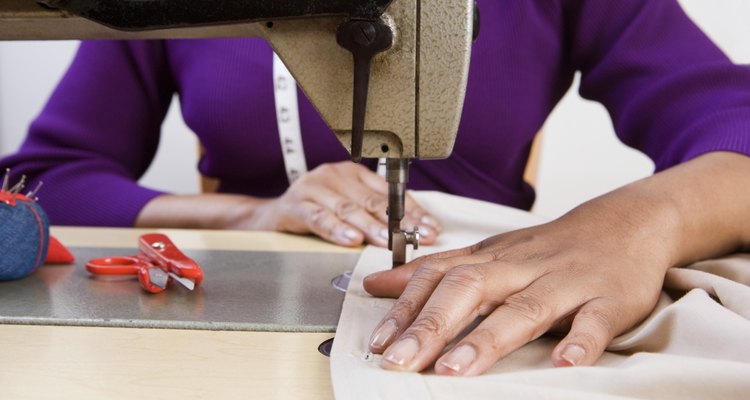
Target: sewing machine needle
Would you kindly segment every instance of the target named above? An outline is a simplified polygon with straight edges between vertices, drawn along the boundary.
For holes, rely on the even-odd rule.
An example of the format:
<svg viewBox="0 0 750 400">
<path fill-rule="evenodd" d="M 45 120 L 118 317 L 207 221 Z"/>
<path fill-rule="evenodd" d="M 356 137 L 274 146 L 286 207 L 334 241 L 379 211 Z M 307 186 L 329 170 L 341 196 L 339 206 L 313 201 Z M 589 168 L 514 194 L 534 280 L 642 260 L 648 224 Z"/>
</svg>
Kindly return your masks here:
<svg viewBox="0 0 750 400">
<path fill-rule="evenodd" d="M 405 206 L 406 186 L 408 182 L 409 165 L 410 160 L 406 159 L 396 158 L 396 159 L 386 159 L 386 180 L 388 183 L 388 207 L 387 212 L 388 218 L 389 244 L 388 248 L 392 251 L 392 267 L 394 268 L 404 264 L 406 261 L 406 249 L 407 245 L 412 245 L 414 249 L 418 249 L 419 239 L 419 234 L 416 228 L 413 232 L 408 232 L 401 229 L 400 225 L 405 213 Z"/>
</svg>

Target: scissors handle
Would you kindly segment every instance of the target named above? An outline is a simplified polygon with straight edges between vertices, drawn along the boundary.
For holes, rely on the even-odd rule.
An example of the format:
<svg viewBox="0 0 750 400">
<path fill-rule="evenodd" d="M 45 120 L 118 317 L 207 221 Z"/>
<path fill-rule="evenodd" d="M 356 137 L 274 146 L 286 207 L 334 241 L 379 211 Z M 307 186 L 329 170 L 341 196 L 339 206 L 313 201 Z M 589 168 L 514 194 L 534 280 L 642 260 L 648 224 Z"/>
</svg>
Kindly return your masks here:
<svg viewBox="0 0 750 400">
<path fill-rule="evenodd" d="M 158 268 L 136 257 L 120 256 L 122 257 L 104 257 L 91 260 L 86 264 L 86 270 L 95 275 L 137 275 L 139 282 L 144 290 L 150 293 L 158 293 L 166 289 L 166 277 L 162 277 L 165 285 L 161 286 L 153 282 L 151 278 L 151 273 L 156 272 L 161 272 Z"/>
<path fill-rule="evenodd" d="M 192 259 L 183 254 L 166 235 L 157 233 L 145 234 L 139 238 L 139 249 L 152 263 L 156 264 L 164 270 L 175 274 L 180 277 L 191 279 L 197 284 L 201 284 L 203 277 L 203 272 L 197 263 Z"/>
<path fill-rule="evenodd" d="M 104 257 L 91 260 L 86 264 L 86 269 L 91 273 L 97 275 L 126 275 L 137 274 L 140 269 L 145 268 L 145 263 L 137 257 L 119 256 L 117 257 Z"/>
</svg>

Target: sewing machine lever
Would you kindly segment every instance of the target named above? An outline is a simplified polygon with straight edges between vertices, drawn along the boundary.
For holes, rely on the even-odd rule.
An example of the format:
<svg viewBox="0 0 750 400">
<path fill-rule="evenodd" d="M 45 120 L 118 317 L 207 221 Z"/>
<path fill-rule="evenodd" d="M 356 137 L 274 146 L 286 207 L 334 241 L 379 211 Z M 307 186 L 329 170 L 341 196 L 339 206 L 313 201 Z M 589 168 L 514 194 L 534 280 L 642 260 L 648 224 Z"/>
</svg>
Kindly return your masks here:
<svg viewBox="0 0 750 400">
<path fill-rule="evenodd" d="M 375 55 L 390 48 L 393 42 L 393 33 L 390 27 L 377 18 L 376 20 L 350 20 L 340 25 L 337 30 L 337 41 L 339 45 L 352 53 L 354 62 L 353 114 L 352 119 L 351 152 L 352 161 L 361 162 L 364 136 L 366 110 L 372 60 Z"/>
</svg>

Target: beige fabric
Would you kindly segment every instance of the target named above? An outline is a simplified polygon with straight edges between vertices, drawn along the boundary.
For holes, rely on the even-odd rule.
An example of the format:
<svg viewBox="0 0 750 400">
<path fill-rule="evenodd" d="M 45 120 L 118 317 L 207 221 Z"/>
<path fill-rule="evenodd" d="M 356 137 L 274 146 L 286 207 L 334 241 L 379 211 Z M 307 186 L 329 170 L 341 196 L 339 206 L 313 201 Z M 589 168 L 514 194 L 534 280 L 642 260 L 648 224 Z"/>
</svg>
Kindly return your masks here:
<svg viewBox="0 0 750 400">
<path fill-rule="evenodd" d="M 546 336 L 525 346 L 499 362 L 486 375 L 469 378 L 440 377 L 430 373 L 399 373 L 382 370 L 379 366 L 380 356 L 372 356 L 366 352 L 370 333 L 390 307 L 394 300 L 372 298 L 362 288 L 362 279 L 369 274 L 390 265 L 390 252 L 368 246 L 358 262 L 343 308 L 331 359 L 332 377 L 336 399 L 355 399 L 616 399 L 625 398 L 686 399 L 750 399 L 750 255 L 745 254 L 698 263 L 687 268 L 670 270 L 665 281 L 665 289 L 656 308 L 647 320 L 630 332 L 615 339 L 601 360 L 593 367 L 553 368 L 550 359 L 551 352 L 558 339 Z M 420 249 L 415 256 L 471 244 L 492 234 L 545 222 L 531 214 L 508 208 L 436 193 L 416 193 L 417 199 L 440 219 L 446 228 L 436 246 Z"/>
</svg>

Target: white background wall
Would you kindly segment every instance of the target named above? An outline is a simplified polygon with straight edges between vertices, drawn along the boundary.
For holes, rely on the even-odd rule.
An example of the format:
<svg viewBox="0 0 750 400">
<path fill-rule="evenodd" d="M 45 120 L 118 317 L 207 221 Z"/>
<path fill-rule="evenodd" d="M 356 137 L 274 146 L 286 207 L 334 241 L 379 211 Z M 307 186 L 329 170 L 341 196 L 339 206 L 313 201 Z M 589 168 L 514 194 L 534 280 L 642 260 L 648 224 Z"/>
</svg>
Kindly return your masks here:
<svg viewBox="0 0 750 400">
<path fill-rule="evenodd" d="M 620 144 L 613 132 L 609 117 L 601 105 L 583 100 L 578 95 L 575 86 L 552 114 L 545 128 L 538 181 L 538 200 L 533 211 L 551 217 L 558 216 L 581 202 L 617 187 L 650 174 L 653 166 L 645 156 Z M 73 56 L 77 44 L 73 42 L 0 42 L 0 154 L 4 155 L 13 152 L 20 145 L 29 123 L 38 113 Z M 176 101 L 164 125 L 165 134 L 156 160 L 141 182 L 146 185 L 179 193 L 194 193 L 198 191 L 196 170 L 195 140 L 182 122 Z M 750 65 L 750 0 L 680 0 L 687 12 L 735 62 Z"/>
<path fill-rule="evenodd" d="M 538 181 L 538 199 L 533 211 L 546 216 L 555 217 L 583 202 L 625 184 L 649 175 L 653 172 L 653 165 L 649 159 L 639 152 L 626 147 L 620 143 L 614 133 L 611 122 L 604 107 L 597 103 L 581 99 L 577 92 L 577 83 L 557 107 L 546 124 L 541 149 L 541 157 Z M 737 63 L 750 64 L 750 0 L 679 0 L 690 17 Z"/>
<path fill-rule="evenodd" d="M 38 42 L 0 42 L 0 156 L 14 152 L 23 141 L 29 124 L 38 114 L 72 59 L 78 46 L 78 42 L 68 41 Z M 177 99 L 175 99 L 164 123 L 161 143 L 155 160 L 141 181 L 144 185 L 176 193 L 197 193 L 199 189 L 199 181 L 197 173 L 197 143 L 192 133 L 185 125 L 182 120 Z"/>
</svg>

